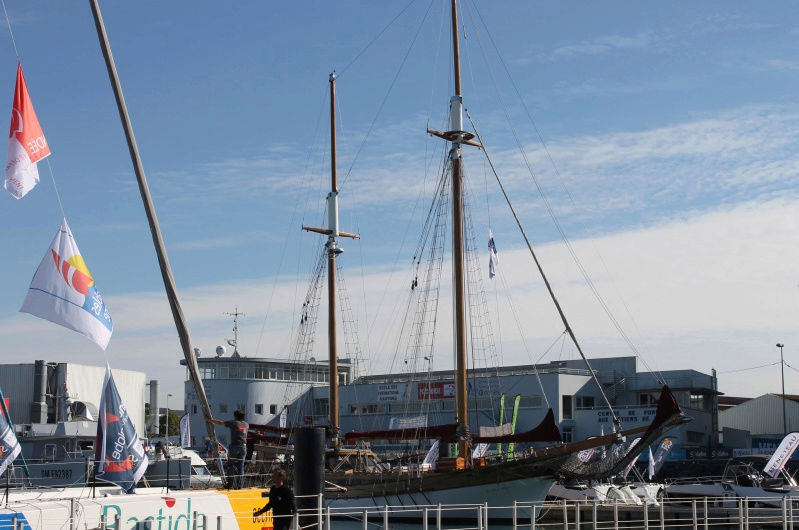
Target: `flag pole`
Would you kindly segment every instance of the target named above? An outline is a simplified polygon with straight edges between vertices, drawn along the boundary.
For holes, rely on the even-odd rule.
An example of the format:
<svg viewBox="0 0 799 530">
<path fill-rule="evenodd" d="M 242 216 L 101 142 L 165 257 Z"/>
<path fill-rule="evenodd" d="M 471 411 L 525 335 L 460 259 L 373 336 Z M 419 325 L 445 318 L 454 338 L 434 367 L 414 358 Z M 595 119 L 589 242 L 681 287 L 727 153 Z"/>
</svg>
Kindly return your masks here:
<svg viewBox="0 0 799 530">
<path fill-rule="evenodd" d="M 1 387 L 0 389 L 0 406 L 12 432 L 14 432 L 14 427 L 11 418 L 11 416 L 5 404 L 5 400 Z M 26 477 L 30 479 L 30 473 L 27 464 L 21 451 L 20 452 L 19 457 L 23 463 L 23 467 Z"/>
<path fill-rule="evenodd" d="M 201 379 L 191 343 L 188 326 L 179 301 L 177 291 L 149 189 L 125 102 L 124 97 L 100 10 L 97 0 L 89 0 L 100 44 L 125 134 L 143 202 L 168 299 L 180 340 L 189 373 L 202 408 L 209 437 L 213 442 L 217 440 L 214 425 L 207 420 L 213 417 Z"/>
</svg>

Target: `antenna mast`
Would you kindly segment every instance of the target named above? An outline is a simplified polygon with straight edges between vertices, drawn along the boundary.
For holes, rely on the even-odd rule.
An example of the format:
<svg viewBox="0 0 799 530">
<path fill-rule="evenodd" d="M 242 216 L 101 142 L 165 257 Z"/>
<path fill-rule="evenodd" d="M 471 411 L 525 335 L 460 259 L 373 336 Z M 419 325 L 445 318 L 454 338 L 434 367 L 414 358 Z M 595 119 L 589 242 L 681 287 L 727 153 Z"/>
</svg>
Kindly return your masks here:
<svg viewBox="0 0 799 530">
<path fill-rule="evenodd" d="M 238 309 L 236 305 L 233 313 L 227 312 L 223 313 L 224 315 L 233 317 L 234 321 L 233 331 L 234 331 L 234 340 L 227 339 L 227 343 L 234 348 L 233 356 L 239 356 L 239 352 L 237 351 L 238 339 L 238 316 L 246 316 L 246 314 L 242 312 L 238 312 Z"/>
</svg>

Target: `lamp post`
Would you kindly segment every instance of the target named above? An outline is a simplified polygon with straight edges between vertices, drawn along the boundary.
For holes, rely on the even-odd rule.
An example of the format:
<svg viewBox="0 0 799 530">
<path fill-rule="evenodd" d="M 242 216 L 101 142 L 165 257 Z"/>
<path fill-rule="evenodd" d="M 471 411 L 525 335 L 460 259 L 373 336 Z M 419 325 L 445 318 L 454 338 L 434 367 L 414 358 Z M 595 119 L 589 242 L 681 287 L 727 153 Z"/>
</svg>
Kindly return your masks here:
<svg viewBox="0 0 799 530">
<path fill-rule="evenodd" d="M 166 404 L 166 409 L 165 430 L 165 436 L 167 439 L 167 444 L 168 446 L 169 426 L 169 397 L 172 397 L 172 394 L 168 393 L 167 395 Z"/>
<path fill-rule="evenodd" d="M 780 350 L 781 364 L 782 386 L 782 393 L 783 415 L 783 425 L 784 435 L 787 436 L 786 404 L 785 390 L 784 377 L 784 368 L 783 351 L 784 343 L 777 343 L 776 345 Z"/>
</svg>

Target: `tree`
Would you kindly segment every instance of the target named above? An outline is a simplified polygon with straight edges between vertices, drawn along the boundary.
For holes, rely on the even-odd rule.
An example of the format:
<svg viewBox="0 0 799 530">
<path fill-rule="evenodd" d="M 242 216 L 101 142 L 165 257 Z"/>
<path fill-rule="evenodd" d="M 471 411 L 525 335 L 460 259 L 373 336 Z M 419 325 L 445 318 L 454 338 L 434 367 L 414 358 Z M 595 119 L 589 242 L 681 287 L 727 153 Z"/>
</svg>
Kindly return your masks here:
<svg viewBox="0 0 799 530">
<path fill-rule="evenodd" d="M 179 429 L 180 417 L 178 413 L 173 410 L 169 410 L 169 431 L 168 436 L 172 436 L 179 435 L 180 431 Z M 166 415 L 162 416 L 159 416 L 159 435 L 164 436 L 165 429 L 166 425 Z"/>
</svg>

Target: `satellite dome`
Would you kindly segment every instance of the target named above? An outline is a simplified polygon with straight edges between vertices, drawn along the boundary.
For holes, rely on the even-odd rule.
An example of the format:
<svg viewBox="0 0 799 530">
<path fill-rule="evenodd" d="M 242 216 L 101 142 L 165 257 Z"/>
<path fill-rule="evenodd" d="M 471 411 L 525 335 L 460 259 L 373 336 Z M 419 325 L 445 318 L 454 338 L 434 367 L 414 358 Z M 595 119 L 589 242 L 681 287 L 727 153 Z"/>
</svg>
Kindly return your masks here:
<svg viewBox="0 0 799 530">
<path fill-rule="evenodd" d="M 224 347 L 220 345 L 221 346 L 217 346 L 216 351 L 216 353 L 218 357 L 222 357 L 225 353 L 226 351 Z"/>
<path fill-rule="evenodd" d="M 196 347 L 195 346 L 194 351 L 195 357 L 199 358 L 200 356 L 201 358 L 201 352 L 200 348 Z"/>
</svg>

